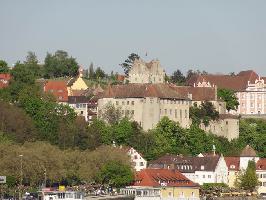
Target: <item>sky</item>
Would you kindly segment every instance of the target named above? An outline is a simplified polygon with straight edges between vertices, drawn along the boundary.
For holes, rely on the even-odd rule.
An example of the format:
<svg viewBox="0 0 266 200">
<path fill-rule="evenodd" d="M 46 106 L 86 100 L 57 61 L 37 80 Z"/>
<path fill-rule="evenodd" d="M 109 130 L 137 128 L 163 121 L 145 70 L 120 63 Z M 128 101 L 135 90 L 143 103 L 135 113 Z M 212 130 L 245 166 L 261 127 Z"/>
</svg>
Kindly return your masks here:
<svg viewBox="0 0 266 200">
<path fill-rule="evenodd" d="M 35 52 L 40 62 L 43 62 L 47 52 L 53 53 L 57 50 L 64 50 L 77 59 L 75 60 L 86 69 L 92 61 L 95 66 L 99 66 L 108 72 L 113 71 L 123 72 L 120 65 L 132 51 L 138 54 L 147 62 L 153 59 L 159 59 L 161 64 L 168 74 L 179 68 L 184 73 L 190 69 L 204 70 L 213 73 L 227 73 L 250 69 L 255 70 L 260 76 L 266 76 L 266 0 L 260 0 L 135 0 L 15 0 L 0 0 L 0 59 L 7 61 L 10 66 L 18 60 L 24 61 L 28 51 Z"/>
</svg>

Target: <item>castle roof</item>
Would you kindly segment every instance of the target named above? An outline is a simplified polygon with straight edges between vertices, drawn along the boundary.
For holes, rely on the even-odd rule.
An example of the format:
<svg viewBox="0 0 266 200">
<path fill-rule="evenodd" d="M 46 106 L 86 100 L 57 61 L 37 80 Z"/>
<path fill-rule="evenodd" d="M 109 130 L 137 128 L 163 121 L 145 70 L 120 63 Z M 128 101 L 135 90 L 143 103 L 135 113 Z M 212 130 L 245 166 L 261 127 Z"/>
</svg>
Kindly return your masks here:
<svg viewBox="0 0 266 200">
<path fill-rule="evenodd" d="M 117 85 L 112 85 L 114 86 L 109 85 L 107 89 L 105 90 L 101 96 L 103 98 L 138 98 L 151 97 L 155 97 L 169 99 L 178 99 L 189 100 L 187 96 L 176 91 L 168 84 L 145 84 L 131 83 L 133 84 Z"/>
</svg>

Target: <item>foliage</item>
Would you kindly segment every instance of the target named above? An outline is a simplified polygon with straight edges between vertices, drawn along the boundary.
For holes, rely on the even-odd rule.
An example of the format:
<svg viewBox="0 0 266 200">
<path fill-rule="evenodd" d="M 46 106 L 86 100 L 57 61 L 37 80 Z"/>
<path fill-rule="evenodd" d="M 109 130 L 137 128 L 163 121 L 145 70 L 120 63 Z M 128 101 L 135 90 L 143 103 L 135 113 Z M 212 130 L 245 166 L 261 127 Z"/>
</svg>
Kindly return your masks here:
<svg viewBox="0 0 266 200">
<path fill-rule="evenodd" d="M 0 60 L 0 74 L 3 73 L 8 73 L 9 71 L 8 65 L 4 60 Z"/>
<path fill-rule="evenodd" d="M 196 104 L 195 103 L 192 107 L 191 106 L 189 112 L 190 118 L 191 118 L 193 123 L 198 125 L 201 123 L 202 123 L 206 126 L 208 126 L 210 121 L 213 120 L 217 120 L 219 119 L 219 115 L 218 111 L 216 111 L 212 103 L 205 101 L 207 102 L 203 102 L 198 108 Z"/>
<path fill-rule="evenodd" d="M 97 180 L 103 184 L 106 184 L 111 185 L 116 187 L 120 187 L 125 186 L 133 181 L 133 173 L 131 170 L 131 169 L 130 165 L 126 165 L 122 163 L 115 161 L 111 161 L 102 166 L 102 167 L 98 173 L 96 177 L 97 177 L 96 180 Z"/>
<path fill-rule="evenodd" d="M 75 59 L 76 58 L 70 57 L 66 51 L 58 50 L 57 50 L 54 55 L 47 53 L 45 60 L 44 69 L 44 77 L 47 78 L 66 77 L 72 77 L 77 75 L 78 73 L 78 65 Z"/>
<path fill-rule="evenodd" d="M 224 101 L 226 102 L 226 108 L 228 111 L 233 110 L 237 110 L 237 109 L 239 105 L 239 103 L 236 95 L 235 92 L 229 89 L 218 89 L 217 95 Z"/>
<path fill-rule="evenodd" d="M 107 122 L 107 123 L 112 124 L 117 124 L 122 118 L 122 112 L 120 108 L 117 108 L 110 102 L 106 104 L 104 108 L 100 111 L 100 118 Z"/>
<path fill-rule="evenodd" d="M 186 80 L 186 78 L 182 73 L 181 71 L 177 69 L 178 70 L 174 71 L 170 78 L 170 80 L 171 82 L 176 84 L 177 85 L 184 85 Z"/>
<path fill-rule="evenodd" d="M 228 188 L 228 185 L 224 183 L 203 183 L 202 188 L 202 189 L 207 190 L 212 190 L 220 188 L 221 189 Z"/>
<path fill-rule="evenodd" d="M 35 77 L 41 77 L 42 75 L 42 73 L 40 65 L 38 64 L 38 60 L 36 54 L 33 52 L 29 51 L 26 57 L 26 61 L 24 63 L 29 70 L 33 73 Z"/>
<path fill-rule="evenodd" d="M 251 159 L 248 163 L 248 166 L 246 170 L 242 176 L 240 178 L 240 185 L 243 189 L 248 190 L 252 191 L 251 192 L 255 190 L 256 186 L 258 186 L 259 183 L 258 178 L 256 174 L 256 165 L 255 161 L 251 161 Z"/>
<path fill-rule="evenodd" d="M 135 59 L 139 59 L 140 57 L 140 56 L 134 53 L 131 53 L 128 57 L 124 62 L 125 63 L 120 64 L 124 70 L 124 72 L 127 76 L 132 66 Z"/>
</svg>

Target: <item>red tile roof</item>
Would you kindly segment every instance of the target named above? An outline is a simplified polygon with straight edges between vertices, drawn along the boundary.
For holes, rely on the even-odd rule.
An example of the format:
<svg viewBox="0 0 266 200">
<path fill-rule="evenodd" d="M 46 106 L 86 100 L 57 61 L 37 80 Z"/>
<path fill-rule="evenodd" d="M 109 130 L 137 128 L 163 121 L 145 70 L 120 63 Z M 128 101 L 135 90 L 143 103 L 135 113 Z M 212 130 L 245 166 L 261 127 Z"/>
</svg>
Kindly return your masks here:
<svg viewBox="0 0 266 200">
<path fill-rule="evenodd" d="M 187 178 L 177 170 L 161 169 L 144 169 L 136 173 L 135 178 L 134 186 L 135 186 L 158 187 L 164 185 L 162 186 L 182 187 L 198 187 L 198 185 Z"/>
<path fill-rule="evenodd" d="M 11 75 L 6 73 L 4 74 L 0 74 L 0 89 L 7 87 L 9 84 L 10 78 L 11 80 Z"/>
<path fill-rule="evenodd" d="M 68 100 L 68 96 L 67 85 L 65 81 L 47 81 L 44 86 L 44 90 L 45 92 L 49 92 L 53 94 L 56 97 L 57 101 L 62 102 L 67 102 Z"/>
<path fill-rule="evenodd" d="M 187 95 L 185 95 L 181 94 L 176 91 L 168 84 L 139 84 L 133 83 L 135 84 L 114 85 L 113 86 L 109 85 L 107 89 L 101 95 L 102 98 L 135 98 L 154 97 L 162 98 L 177 99 L 188 99 Z"/>
<path fill-rule="evenodd" d="M 260 78 L 259 77 L 257 73 L 251 70 L 247 70 L 249 71 L 243 71 L 236 75 L 215 75 L 211 74 L 205 75 L 195 75 L 190 78 L 187 82 L 187 85 L 194 86 L 194 84 L 196 84 L 203 81 L 208 82 L 212 85 L 217 85 L 218 88 L 222 88 L 231 89 L 235 91 L 241 91 L 246 89 L 248 82 L 249 81 L 254 83 L 256 79 Z"/>
<path fill-rule="evenodd" d="M 257 161 L 256 165 L 256 169 L 259 170 L 266 170 L 266 158 L 261 158 Z"/>
<path fill-rule="evenodd" d="M 192 94 L 192 100 L 195 101 L 215 101 L 216 99 L 216 89 L 213 87 L 200 87 L 182 86 L 178 86 L 172 85 L 173 88 L 179 93 L 185 96 L 189 95 L 187 94 Z"/>
<path fill-rule="evenodd" d="M 240 155 L 242 157 L 256 157 L 257 156 L 256 152 L 251 146 L 247 145 L 242 151 Z"/>
<path fill-rule="evenodd" d="M 226 164 L 229 170 L 234 170 L 238 171 L 239 170 L 240 162 L 240 157 L 224 157 Z"/>
</svg>

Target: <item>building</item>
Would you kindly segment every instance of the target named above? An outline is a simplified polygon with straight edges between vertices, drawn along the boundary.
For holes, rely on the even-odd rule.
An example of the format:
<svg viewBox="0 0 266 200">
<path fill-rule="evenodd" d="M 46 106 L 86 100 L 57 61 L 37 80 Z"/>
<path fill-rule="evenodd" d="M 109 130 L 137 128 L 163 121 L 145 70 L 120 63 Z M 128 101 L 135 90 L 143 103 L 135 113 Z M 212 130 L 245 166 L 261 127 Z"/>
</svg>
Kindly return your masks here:
<svg viewBox="0 0 266 200">
<path fill-rule="evenodd" d="M 68 99 L 68 105 L 72 108 L 73 108 L 75 112 L 76 112 L 78 116 L 83 116 L 87 122 L 88 120 L 88 101 L 89 101 L 87 97 L 85 96 L 69 96 Z"/>
<path fill-rule="evenodd" d="M 229 187 L 235 187 L 235 182 L 240 172 L 241 172 L 245 171 L 248 165 L 248 162 L 253 160 L 256 164 L 257 162 L 257 170 L 258 170 L 259 166 L 258 161 L 261 159 L 257 156 L 256 152 L 251 146 L 247 145 L 242 151 L 240 154 L 240 156 L 230 157 L 225 157 L 225 159 L 228 169 L 228 183 Z M 262 168 L 261 171 L 258 171 L 256 172 L 259 174 L 263 173 L 263 172 Z"/>
<path fill-rule="evenodd" d="M 149 163 L 148 168 L 159 169 L 171 169 L 178 170 L 185 176 L 192 181 L 201 185 L 205 183 L 227 183 L 228 169 L 224 158 L 222 155 L 206 154 L 201 154 L 196 157 L 185 156 L 171 155 L 166 155 L 156 160 Z"/>
<path fill-rule="evenodd" d="M 258 181 L 259 179 L 260 184 L 257 190 L 259 194 L 264 193 L 265 195 L 266 191 L 266 160 L 265 158 L 261 158 L 257 161 L 256 166 L 256 172 L 258 176 Z"/>
<path fill-rule="evenodd" d="M 3 73 L 1 74 L 0 75 L 0 89 L 8 87 L 11 77 L 11 75 L 7 73 Z"/>
<path fill-rule="evenodd" d="M 192 106 L 196 106 L 199 107 L 203 102 L 207 101 L 212 103 L 214 107 L 219 113 L 219 120 L 214 121 L 210 121 L 209 125 L 207 126 L 206 126 L 202 123 L 200 126 L 200 128 L 207 132 L 211 132 L 213 134 L 227 138 L 230 141 L 239 137 L 239 120 L 238 116 L 230 114 L 226 114 L 226 103 L 217 97 L 217 87 L 203 87 L 181 86 L 177 86 L 173 85 L 170 87 L 172 87 L 179 93 L 183 95 L 186 95 L 190 97 L 192 101 Z"/>
<path fill-rule="evenodd" d="M 159 60 L 152 60 L 151 62 L 147 63 L 141 59 L 135 59 L 133 63 L 132 67 L 129 72 L 128 77 L 128 82 L 131 83 L 164 83 L 165 81 L 165 74 L 166 76 L 164 69 L 162 68 Z"/>
<path fill-rule="evenodd" d="M 43 87 L 44 91 L 45 92 L 50 93 L 56 97 L 57 102 L 63 103 L 67 103 L 68 101 L 68 94 L 67 85 L 65 81 L 61 81 L 49 80 L 45 82 Z"/>
<path fill-rule="evenodd" d="M 127 147 L 127 152 L 131 159 L 132 166 L 133 166 L 136 171 L 140 171 L 147 168 L 147 162 L 140 153 L 137 152 L 133 147 L 129 147 L 128 149 Z"/>
<path fill-rule="evenodd" d="M 228 186 L 232 188 L 236 186 L 236 184 L 235 186 L 236 180 L 240 172 L 240 157 L 225 157 L 225 159 L 228 169 Z"/>
<path fill-rule="evenodd" d="M 121 190 L 122 193 L 128 195 L 134 195 L 136 200 L 177 200 L 182 199 L 199 200 L 199 185 L 193 182 L 187 178 L 178 171 L 177 170 L 159 169 L 144 169 L 141 171 L 136 173 L 134 182 L 132 185 L 122 189 Z"/>
<path fill-rule="evenodd" d="M 88 87 L 84 80 L 83 79 L 83 69 L 81 68 L 79 68 L 79 75 L 76 77 L 72 78 L 69 80 L 68 80 L 67 84 L 68 88 L 67 86 L 69 96 L 77 96 L 78 93 L 82 93 L 83 92 L 87 89 L 88 89 Z"/>
<path fill-rule="evenodd" d="M 101 117 L 107 104 L 113 104 L 117 108 L 121 109 L 122 114 L 137 122 L 146 130 L 154 128 L 162 117 L 167 116 L 171 120 L 179 122 L 180 126 L 185 128 L 189 128 L 189 108 L 191 101 L 188 97 L 180 94 L 173 89 L 167 84 L 126 84 L 124 85 L 117 85 L 109 86 L 103 93 L 99 98 L 98 103 L 98 117 Z"/>
<path fill-rule="evenodd" d="M 261 77 L 255 72 L 251 70 L 246 71 L 242 71 L 236 75 L 210 75 L 212 74 L 204 75 L 196 75 L 191 77 L 187 82 L 188 85 L 195 87 L 215 87 L 229 89 L 235 91 L 239 102 L 238 108 L 236 112 L 231 111 L 232 114 L 251 115 L 257 115 L 266 114 L 266 77 Z"/>
</svg>

